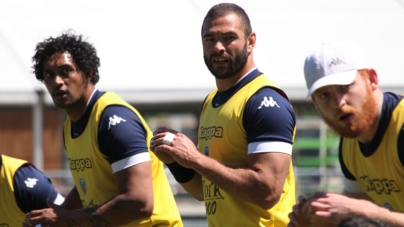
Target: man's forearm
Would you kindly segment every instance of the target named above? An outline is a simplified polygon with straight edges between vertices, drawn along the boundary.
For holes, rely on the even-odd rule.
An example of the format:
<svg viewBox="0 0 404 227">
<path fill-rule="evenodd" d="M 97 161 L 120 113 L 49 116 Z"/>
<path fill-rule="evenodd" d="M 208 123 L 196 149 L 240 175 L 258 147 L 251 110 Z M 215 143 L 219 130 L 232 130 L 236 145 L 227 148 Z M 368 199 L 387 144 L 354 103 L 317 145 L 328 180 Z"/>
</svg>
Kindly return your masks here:
<svg viewBox="0 0 404 227">
<path fill-rule="evenodd" d="M 373 203 L 370 205 L 365 207 L 368 207 L 364 209 L 362 208 L 364 213 L 363 216 L 367 216 L 368 217 L 377 219 L 383 222 L 389 226 L 392 227 L 404 227 L 404 213 L 401 212 L 391 211 L 386 208 L 377 205 Z"/>
<path fill-rule="evenodd" d="M 150 217 L 152 213 L 152 208 L 146 207 L 145 203 L 138 201 L 132 200 L 125 195 L 121 194 L 101 205 L 96 207 L 90 208 L 85 208 L 74 210 L 68 211 L 65 217 L 63 218 L 66 226 L 95 226 L 93 227 L 102 226 L 106 227 L 113 226 L 119 226 L 127 224 L 133 221 Z"/>
<path fill-rule="evenodd" d="M 276 203 L 283 187 L 280 187 L 280 192 L 275 192 L 268 182 L 273 182 L 274 185 L 277 185 L 274 176 L 260 171 L 255 171 L 248 168 L 244 169 L 240 168 L 235 169 L 223 165 L 215 160 L 208 157 L 202 157 L 195 166 L 195 170 L 201 175 L 228 193 L 244 201 L 252 203 L 265 209 L 268 209 Z M 283 186 L 284 181 L 279 183 Z"/>
</svg>

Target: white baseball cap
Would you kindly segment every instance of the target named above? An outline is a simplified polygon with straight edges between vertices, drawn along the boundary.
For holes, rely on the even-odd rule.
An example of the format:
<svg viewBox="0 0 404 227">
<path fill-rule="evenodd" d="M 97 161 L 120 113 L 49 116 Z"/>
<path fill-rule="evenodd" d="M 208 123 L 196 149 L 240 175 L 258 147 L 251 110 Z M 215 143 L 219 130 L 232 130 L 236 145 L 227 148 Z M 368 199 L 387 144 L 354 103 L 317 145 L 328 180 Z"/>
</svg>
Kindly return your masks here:
<svg viewBox="0 0 404 227">
<path fill-rule="evenodd" d="M 311 53 L 306 57 L 304 65 L 304 71 L 307 89 L 309 89 L 307 98 L 308 96 L 309 98 L 314 91 L 324 86 L 333 85 L 344 85 L 351 84 L 355 78 L 358 70 L 368 68 L 368 66 L 361 51 L 357 47 L 352 44 L 344 42 L 334 42 L 332 43 L 325 43 L 319 46 Z"/>
</svg>

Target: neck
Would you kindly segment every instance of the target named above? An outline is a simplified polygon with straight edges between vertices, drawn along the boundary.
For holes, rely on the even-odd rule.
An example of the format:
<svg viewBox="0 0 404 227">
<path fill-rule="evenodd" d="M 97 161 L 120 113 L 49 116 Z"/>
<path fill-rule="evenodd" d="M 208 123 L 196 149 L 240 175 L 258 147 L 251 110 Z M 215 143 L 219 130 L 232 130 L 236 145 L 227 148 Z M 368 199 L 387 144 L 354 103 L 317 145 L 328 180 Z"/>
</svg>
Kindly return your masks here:
<svg viewBox="0 0 404 227">
<path fill-rule="evenodd" d="M 68 108 L 64 109 L 64 111 L 71 120 L 72 122 L 76 122 L 80 120 L 80 119 L 84 114 L 86 107 L 95 89 L 94 85 L 90 84 L 89 84 L 87 89 L 86 90 L 83 94 L 81 98 L 72 106 Z"/>
<path fill-rule="evenodd" d="M 217 79 L 216 77 L 216 85 L 218 89 L 219 92 L 222 92 L 227 90 L 234 86 L 244 75 L 252 69 L 255 68 L 255 65 L 253 61 L 251 60 L 249 60 L 241 71 L 229 78 L 223 79 Z"/>
</svg>

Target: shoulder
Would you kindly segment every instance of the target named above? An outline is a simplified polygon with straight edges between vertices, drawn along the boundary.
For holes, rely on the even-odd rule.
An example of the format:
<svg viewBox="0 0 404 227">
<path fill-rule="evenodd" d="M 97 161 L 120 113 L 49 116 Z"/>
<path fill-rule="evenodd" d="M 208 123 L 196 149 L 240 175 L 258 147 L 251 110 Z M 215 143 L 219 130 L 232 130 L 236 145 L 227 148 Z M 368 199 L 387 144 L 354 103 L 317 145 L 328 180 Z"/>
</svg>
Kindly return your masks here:
<svg viewBox="0 0 404 227">
<path fill-rule="evenodd" d="M 284 117 L 290 117 L 294 118 L 294 112 L 291 104 L 287 98 L 276 88 L 270 87 L 263 87 L 254 94 L 250 98 L 247 103 L 246 106 L 245 114 L 254 114 L 258 113 L 265 114 L 265 112 L 270 112 L 274 114 L 284 114 Z"/>
<path fill-rule="evenodd" d="M 110 105 L 104 109 L 101 115 L 101 119 L 100 121 L 105 123 L 106 122 L 108 127 L 106 128 L 111 128 L 111 126 L 113 126 L 122 122 L 122 123 L 129 124 L 134 120 L 135 121 L 140 121 L 140 116 L 133 110 L 126 106 L 120 105 Z"/>
<path fill-rule="evenodd" d="M 21 166 L 15 173 L 14 179 L 15 197 L 18 205 L 22 211 L 27 212 L 36 209 L 42 209 L 47 207 L 47 198 L 49 198 L 55 202 L 59 195 L 55 190 L 53 185 L 50 179 L 46 175 L 36 168 L 31 164 L 28 163 Z"/>
<path fill-rule="evenodd" d="M 294 111 L 288 99 L 278 92 L 277 88 L 265 87 L 255 93 L 246 104 L 243 117 L 243 125 L 247 133 L 247 139 L 249 143 L 267 141 L 285 141 L 289 144 L 293 143 L 295 127 L 296 127 L 296 123 Z"/>
</svg>

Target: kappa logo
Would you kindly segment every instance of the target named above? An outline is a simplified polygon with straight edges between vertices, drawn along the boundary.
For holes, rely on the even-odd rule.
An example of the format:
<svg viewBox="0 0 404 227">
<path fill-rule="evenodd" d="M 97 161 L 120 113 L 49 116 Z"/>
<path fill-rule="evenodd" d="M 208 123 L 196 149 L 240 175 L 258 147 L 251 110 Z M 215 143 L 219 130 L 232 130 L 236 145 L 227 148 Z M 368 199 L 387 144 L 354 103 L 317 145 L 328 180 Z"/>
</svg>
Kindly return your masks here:
<svg viewBox="0 0 404 227">
<path fill-rule="evenodd" d="M 360 178 L 365 186 L 367 191 L 374 191 L 378 194 L 390 194 L 394 192 L 399 192 L 402 190 L 398 187 L 400 186 L 393 180 L 385 179 L 372 179 L 367 176 L 361 176 Z"/>
<path fill-rule="evenodd" d="M 24 182 L 28 188 L 33 188 L 36 184 L 38 180 L 39 179 L 33 178 L 26 178 L 28 179 L 24 181 Z"/>
<path fill-rule="evenodd" d="M 269 99 L 266 97 L 264 97 L 263 101 L 262 101 L 260 106 L 257 108 L 260 109 L 265 106 L 266 107 L 272 107 L 277 106 L 279 109 L 280 107 L 274 99 L 270 96 Z"/>
<path fill-rule="evenodd" d="M 83 159 L 71 159 L 69 158 L 68 160 L 70 167 L 71 170 L 76 170 L 77 172 L 82 171 L 86 170 L 84 169 L 88 169 L 92 168 L 92 164 L 90 159 L 89 158 Z"/>
<path fill-rule="evenodd" d="M 117 124 L 121 123 L 121 121 L 126 122 L 126 120 L 122 118 L 115 115 L 112 116 L 114 117 L 110 117 L 109 120 L 108 130 L 112 127 L 110 126 L 115 126 Z"/>
<path fill-rule="evenodd" d="M 335 66 L 341 64 L 345 64 L 345 62 L 344 62 L 338 58 L 333 58 L 331 62 L 330 63 L 329 67 L 333 66 L 334 65 Z"/>
<path fill-rule="evenodd" d="M 201 128 L 200 126 L 200 135 L 199 139 L 201 139 L 210 140 L 212 137 L 221 138 L 223 137 L 223 127 L 219 126 L 215 127 L 216 126 L 206 127 L 206 128 L 202 126 Z"/>
</svg>

